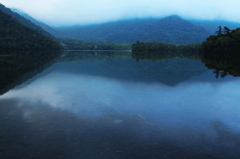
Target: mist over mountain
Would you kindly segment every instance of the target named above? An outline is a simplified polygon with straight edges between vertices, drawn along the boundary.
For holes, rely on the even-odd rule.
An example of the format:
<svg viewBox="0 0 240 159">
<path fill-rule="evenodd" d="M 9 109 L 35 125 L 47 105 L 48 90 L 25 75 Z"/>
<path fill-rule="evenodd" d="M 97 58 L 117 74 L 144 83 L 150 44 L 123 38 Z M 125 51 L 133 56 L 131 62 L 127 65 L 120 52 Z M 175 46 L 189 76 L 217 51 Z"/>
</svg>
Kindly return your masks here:
<svg viewBox="0 0 240 159">
<path fill-rule="evenodd" d="M 38 21 L 32 17 L 28 14 L 20 10 L 13 8 L 11 8 L 12 11 L 17 13 L 23 17 L 29 20 L 36 25 L 39 26 L 46 31 L 55 36 L 61 36 L 59 32 L 56 31 L 52 28 L 46 24 L 42 22 Z"/>
<path fill-rule="evenodd" d="M 225 21 L 211 21 L 189 20 L 185 20 L 180 17 L 176 15 L 171 16 L 160 19 L 149 18 L 145 19 L 138 19 L 124 20 L 92 25 L 82 26 L 73 26 L 53 28 L 45 24 L 34 19 L 34 18 L 20 10 L 16 9 L 12 9 L 12 11 L 4 6 L 5 5 L 0 5 L 0 9 L 6 13 L 17 19 L 22 24 L 40 32 L 44 35 L 54 39 L 60 43 L 67 43 L 67 45 L 75 45 L 71 42 L 54 37 L 67 38 L 72 39 L 71 41 L 75 39 L 86 41 L 91 41 L 93 42 L 131 44 L 137 41 L 146 42 L 150 42 L 155 41 L 173 44 L 182 44 L 201 43 L 206 40 L 209 35 L 214 34 L 218 27 L 219 26 L 227 26 L 231 29 L 235 29 L 236 27 L 240 27 L 240 23 L 229 22 Z"/>
<path fill-rule="evenodd" d="M 240 27 L 240 24 L 238 23 L 223 21 L 218 21 L 210 20 L 206 21 L 196 20 L 185 20 L 180 17 L 176 15 L 171 16 L 160 19 L 149 18 L 145 19 L 138 19 L 124 20 L 105 23 L 92 25 L 81 26 L 77 26 L 57 27 L 53 28 L 43 23 L 36 20 L 26 13 L 17 9 L 11 9 L 18 13 L 22 16 L 29 20 L 37 26 L 38 26 L 45 30 L 51 34 L 57 37 L 83 40 L 108 43 L 127 43 L 131 44 L 137 41 L 146 42 L 156 41 L 173 44 L 182 44 L 201 43 L 206 40 L 209 35 L 214 34 L 218 27 L 219 26 L 227 26 L 231 29 L 236 29 L 234 28 Z"/>
</svg>

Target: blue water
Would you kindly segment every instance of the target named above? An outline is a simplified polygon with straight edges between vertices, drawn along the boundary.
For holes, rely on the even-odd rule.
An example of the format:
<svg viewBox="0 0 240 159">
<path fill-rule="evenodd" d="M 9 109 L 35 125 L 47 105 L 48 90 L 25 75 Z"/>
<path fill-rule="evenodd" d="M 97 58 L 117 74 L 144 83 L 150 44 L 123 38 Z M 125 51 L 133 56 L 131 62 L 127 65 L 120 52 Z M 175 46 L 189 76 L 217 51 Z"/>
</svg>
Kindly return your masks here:
<svg viewBox="0 0 240 159">
<path fill-rule="evenodd" d="M 70 55 L 66 53 L 51 66 L 38 75 L 0 96 L 1 116 L 1 146 L 2 157 L 39 158 L 142 158 L 240 158 L 240 152 L 240 79 L 230 76 L 217 80 L 211 70 L 206 69 L 200 61 L 178 58 L 156 61 L 143 60 L 138 62 L 131 58 L 131 52 L 107 53 L 114 56 L 106 56 L 106 54 L 87 52 L 88 53 L 76 52 Z M 94 56 L 83 56 L 83 54 L 94 55 Z"/>
</svg>

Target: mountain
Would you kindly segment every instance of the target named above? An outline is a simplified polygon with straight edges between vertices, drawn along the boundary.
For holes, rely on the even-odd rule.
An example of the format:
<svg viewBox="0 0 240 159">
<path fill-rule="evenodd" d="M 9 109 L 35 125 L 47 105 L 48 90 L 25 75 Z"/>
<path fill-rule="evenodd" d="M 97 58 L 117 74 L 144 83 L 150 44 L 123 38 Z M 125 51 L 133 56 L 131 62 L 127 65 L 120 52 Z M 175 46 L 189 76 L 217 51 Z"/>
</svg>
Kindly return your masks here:
<svg viewBox="0 0 240 159">
<path fill-rule="evenodd" d="M 201 43 L 206 40 L 209 35 L 214 34 L 218 26 L 226 26 L 231 29 L 235 29 L 236 27 L 240 27 L 240 23 L 229 22 L 225 21 L 212 21 L 190 20 L 187 21 L 176 15 L 175 15 L 160 19 L 139 19 L 125 20 L 101 24 L 97 24 L 93 25 L 83 26 L 57 27 L 53 28 L 43 23 L 36 20 L 29 15 L 22 11 L 15 9 L 11 9 L 16 12 L 13 12 L 7 8 L 0 4 L 0 9 L 7 13 L 16 19 L 23 24 L 41 32 L 45 35 L 49 37 L 54 39 L 60 43 L 63 43 L 63 41 L 68 41 L 68 46 L 74 46 L 70 48 L 80 48 L 80 46 L 74 44 L 79 42 L 75 41 L 80 39 L 84 41 L 88 41 L 108 43 L 125 43 L 132 44 L 138 41 L 145 42 L 149 42 L 156 41 L 166 43 L 181 45 L 182 44 Z M 56 38 L 53 36 L 64 38 L 64 40 Z M 72 40 L 67 39 L 65 38 L 70 38 Z"/>
<path fill-rule="evenodd" d="M 69 27 L 53 28 L 57 31 L 60 32 L 65 36 L 63 37 L 72 38 L 83 39 L 90 40 L 106 42 L 119 42 L 124 43 L 129 42 L 128 38 L 141 31 L 148 25 L 153 23 L 157 20 L 155 19 L 134 19 L 132 20 L 120 21 L 101 24 L 92 25 L 84 26 L 75 26 Z"/>
<path fill-rule="evenodd" d="M 123 21 L 96 25 L 84 26 L 79 26 L 64 28 L 55 28 L 55 30 L 62 33 L 65 37 L 72 38 L 85 39 L 90 40 L 107 42 L 124 43 L 133 43 L 139 40 L 143 42 L 155 41 L 159 41 L 167 43 L 179 44 L 200 43 L 204 41 L 211 33 L 201 27 L 196 26 L 189 22 L 183 19 L 178 16 L 171 16 L 159 20 L 155 19 L 142 19 Z"/>
<path fill-rule="evenodd" d="M 4 5 L 0 4 L 0 10 L 1 10 L 5 13 L 16 19 L 17 19 L 18 22 L 22 23 L 22 24 L 31 28 L 38 31 L 40 34 L 40 32 L 44 35 L 51 38 L 53 38 L 55 37 L 43 29 L 39 26 L 33 23 L 29 20 L 28 20 L 25 18 L 19 15 L 18 13 L 14 12 L 10 9 L 5 7 Z"/>
<path fill-rule="evenodd" d="M 0 10 L 0 50 L 56 50 L 60 49 L 60 48 L 59 44 L 48 37 L 45 36 L 41 33 L 26 26 L 25 26 L 19 22 L 14 18 Z"/>
<path fill-rule="evenodd" d="M 12 11 L 17 13 L 23 17 L 29 20 L 36 25 L 41 27 L 41 28 L 45 30 L 51 34 L 55 36 L 60 36 L 62 35 L 58 32 L 54 30 L 54 29 L 42 22 L 40 22 L 36 20 L 28 14 L 20 10 L 14 8 L 14 9 L 11 8 Z"/>
<path fill-rule="evenodd" d="M 203 28 L 202 27 L 198 27 L 187 21 L 179 17 L 174 15 L 175 16 L 170 16 L 162 19 L 152 24 L 147 26 L 143 31 L 139 32 L 136 36 L 131 39 L 133 40 L 138 39 L 143 42 L 158 41 L 166 43 L 175 44 L 181 44 L 200 43 L 202 42 L 211 34 Z"/>
<path fill-rule="evenodd" d="M 175 15 L 171 16 L 161 19 L 136 19 L 105 23 L 106 24 L 100 24 L 84 26 L 77 26 L 54 28 L 54 29 L 47 25 L 43 23 L 36 20 L 29 15 L 21 11 L 16 9 L 12 9 L 13 11 L 18 13 L 25 18 L 29 20 L 36 25 L 39 26 L 53 35 L 57 37 L 86 40 L 91 41 L 99 41 L 107 43 L 134 43 L 137 41 L 145 42 L 156 41 L 167 43 L 176 44 L 181 44 L 200 43 L 204 41 L 210 34 L 214 34 L 218 27 L 219 26 L 226 26 L 231 29 L 236 29 L 234 28 L 240 27 L 240 23 L 212 20 L 185 20 Z"/>
</svg>

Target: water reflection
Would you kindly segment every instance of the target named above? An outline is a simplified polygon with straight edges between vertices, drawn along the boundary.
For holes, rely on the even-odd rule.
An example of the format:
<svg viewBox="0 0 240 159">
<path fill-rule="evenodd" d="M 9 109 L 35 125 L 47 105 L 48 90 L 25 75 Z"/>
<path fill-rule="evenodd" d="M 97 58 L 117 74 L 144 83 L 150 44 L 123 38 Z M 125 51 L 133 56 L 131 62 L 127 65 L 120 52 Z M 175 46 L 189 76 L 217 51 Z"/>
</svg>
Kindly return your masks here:
<svg viewBox="0 0 240 159">
<path fill-rule="evenodd" d="M 142 60 L 149 60 L 156 61 L 160 60 L 175 59 L 176 57 L 181 58 L 189 59 L 194 60 L 200 60 L 199 56 L 197 52 L 132 52 L 132 57 L 136 59 L 137 61 Z"/>
<path fill-rule="evenodd" d="M 178 84 L 195 76 L 200 75 L 205 72 L 208 71 L 200 61 L 194 61 L 189 59 L 176 57 L 173 59 L 169 59 L 167 58 L 164 60 L 152 62 L 153 61 L 144 60 L 140 62 L 136 62 L 132 57 L 131 52 L 98 52 L 97 56 L 96 55 L 97 52 L 93 52 L 81 53 L 71 52 L 65 56 L 62 60 L 63 63 L 65 61 L 72 62 L 72 66 L 68 65 L 70 67 L 75 67 L 71 72 L 76 71 L 80 72 L 84 74 L 111 78 L 119 80 L 119 79 L 127 81 L 138 82 L 146 82 L 144 83 L 159 82 L 168 85 L 173 86 Z M 75 63 L 72 61 L 77 61 L 81 61 L 81 63 Z M 91 65 L 87 62 L 91 61 Z"/>
<path fill-rule="evenodd" d="M 214 52 L 216 53 L 200 53 L 201 61 L 206 64 L 204 65 L 209 69 L 214 69 L 213 73 L 214 73 L 216 78 L 220 77 L 222 78 L 228 76 L 226 75 L 231 75 L 235 77 L 239 77 L 240 75 L 240 57 L 239 53 L 228 53 L 230 54 L 224 53 L 218 53 Z"/>
<path fill-rule="evenodd" d="M 20 84 L 28 79 L 29 79 L 42 71 L 48 67 L 51 66 L 53 60 L 59 56 L 60 52 L 48 51 L 18 51 L 12 52 L 8 51 L 10 52 L 1 52 L 0 57 L 0 81 L 1 79 L 0 86 L 0 94 L 2 94 L 10 89 L 15 87 L 15 86 Z"/>
<path fill-rule="evenodd" d="M 10 156 L 24 158 L 132 158 L 239 158 L 240 154 L 239 146 L 240 142 L 240 117 L 239 98 L 240 81 L 235 78 L 228 78 L 228 80 L 216 79 L 203 68 L 200 61 L 177 58 L 152 62 L 144 60 L 139 62 L 131 58 L 131 53 L 127 52 L 102 53 L 98 52 L 73 52 L 63 54 L 55 64 L 45 70 L 31 82 L 9 91 L 0 97 L 0 122 L 0 132 L 1 152 L 0 157 Z M 172 77 L 179 78 L 175 84 L 169 83 Z M 160 75 L 156 77 L 157 69 Z"/>
</svg>

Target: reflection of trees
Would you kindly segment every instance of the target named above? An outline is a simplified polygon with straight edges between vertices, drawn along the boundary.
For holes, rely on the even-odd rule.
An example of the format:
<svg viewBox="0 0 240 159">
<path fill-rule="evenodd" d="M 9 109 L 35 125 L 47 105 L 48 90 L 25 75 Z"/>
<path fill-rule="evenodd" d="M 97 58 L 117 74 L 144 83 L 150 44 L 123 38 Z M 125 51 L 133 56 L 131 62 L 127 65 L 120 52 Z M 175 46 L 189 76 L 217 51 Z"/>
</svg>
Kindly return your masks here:
<svg viewBox="0 0 240 159">
<path fill-rule="evenodd" d="M 0 63 L 0 87 L 1 91 L 0 93 L 7 91 L 8 90 L 1 90 L 4 88 L 9 89 L 23 82 L 32 77 L 38 73 L 44 70 L 45 66 L 46 68 L 48 66 L 44 65 L 54 60 L 60 53 L 61 52 L 49 51 L 44 51 L 38 52 L 40 51 L 27 52 L 21 51 L 23 52 L 2 52 L 0 56 L 1 56 Z M 32 72 L 33 71 L 35 71 L 27 76 L 29 77 L 22 77 L 26 74 Z M 8 85 L 13 84 L 12 87 Z M 14 82 L 19 81 L 16 83 Z"/>
<path fill-rule="evenodd" d="M 177 57 L 180 58 L 184 58 L 194 60 L 199 60 L 198 54 L 195 52 L 180 52 L 175 51 L 173 52 L 132 52 L 132 57 L 136 59 L 137 61 L 146 59 L 147 60 L 157 61 L 162 60 L 173 59 Z"/>
<path fill-rule="evenodd" d="M 67 51 L 62 53 L 65 54 L 62 57 L 62 58 L 58 60 L 63 62 L 70 61 L 75 61 L 79 60 L 83 61 L 85 60 L 100 59 L 104 59 L 110 58 L 115 59 L 126 58 L 130 58 L 131 56 L 131 52 L 129 51 Z"/>
<path fill-rule="evenodd" d="M 214 77 L 218 78 L 219 77 L 219 73 L 221 78 L 222 78 L 226 76 L 227 75 L 229 74 L 224 70 L 222 71 L 217 68 L 218 69 L 216 69 L 212 72 L 216 74 L 216 76 Z"/>
<path fill-rule="evenodd" d="M 157 81 L 165 84 L 171 86 L 173 86 L 194 76 L 199 75 L 208 70 L 204 66 L 200 61 L 195 61 L 198 59 L 196 53 L 180 53 L 162 52 L 156 54 L 156 52 L 152 54 L 149 51 L 148 54 L 136 54 L 136 52 L 132 53 L 132 56 L 130 51 L 92 51 L 76 51 L 74 52 L 66 52 L 65 56 L 58 60 L 58 62 L 79 61 L 85 61 L 84 69 L 80 70 L 84 67 L 78 67 L 78 71 L 86 74 L 90 74 L 96 76 L 102 76 L 110 78 L 132 81 L 147 82 L 153 82 Z M 149 59 L 148 61 L 144 61 L 136 62 L 132 57 L 136 59 Z M 94 70 L 97 68 L 98 72 L 85 70 Z M 141 55 L 146 56 L 142 58 Z M 170 58 L 173 60 L 166 60 Z M 190 54 L 192 56 L 186 56 Z M 156 62 L 149 61 L 152 60 Z M 162 60 L 160 61 L 155 61 L 157 60 Z M 190 59 L 183 58 L 185 57 Z M 193 59 L 195 60 L 188 60 Z"/>
<path fill-rule="evenodd" d="M 235 77 L 240 76 L 240 55 L 237 54 L 239 53 L 223 53 L 217 52 L 219 53 L 213 52 L 211 53 L 201 53 L 200 56 L 201 61 L 203 62 L 208 69 L 212 69 L 214 70 L 213 73 L 215 73 L 217 78 L 220 76 L 222 78 L 228 75 L 231 75 Z"/>
<path fill-rule="evenodd" d="M 153 76 L 157 77 L 158 81 L 160 81 L 165 84 L 173 86 L 194 76 L 200 75 L 201 74 L 207 70 L 202 64 L 199 60 L 198 54 L 195 52 L 175 52 L 177 51 L 171 52 L 141 52 L 133 51 L 132 53 L 132 57 L 136 59 L 137 61 L 142 60 L 158 61 L 156 65 L 150 69 L 150 68 L 146 70 L 141 71 L 149 76 Z M 144 62 L 139 62 L 139 66 L 142 63 Z"/>
<path fill-rule="evenodd" d="M 215 73 L 217 78 L 218 78 L 220 74 L 221 78 L 222 78 L 229 74 L 235 76 L 235 77 L 240 75 L 240 68 L 239 57 L 238 53 L 240 49 L 240 28 L 239 28 L 232 30 L 226 27 L 222 28 L 223 27 L 219 26 L 217 31 L 216 32 L 217 35 L 210 35 L 201 45 L 199 51 L 201 52 L 200 57 L 201 55 L 201 61 L 206 64 L 204 65 L 209 69 L 214 69 L 213 73 Z"/>
</svg>

